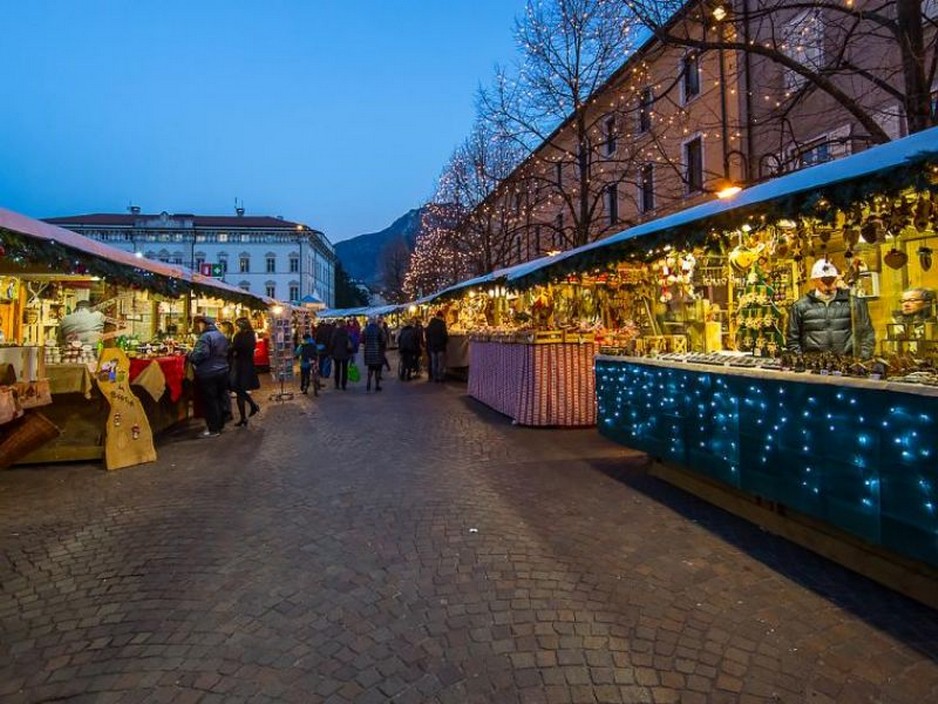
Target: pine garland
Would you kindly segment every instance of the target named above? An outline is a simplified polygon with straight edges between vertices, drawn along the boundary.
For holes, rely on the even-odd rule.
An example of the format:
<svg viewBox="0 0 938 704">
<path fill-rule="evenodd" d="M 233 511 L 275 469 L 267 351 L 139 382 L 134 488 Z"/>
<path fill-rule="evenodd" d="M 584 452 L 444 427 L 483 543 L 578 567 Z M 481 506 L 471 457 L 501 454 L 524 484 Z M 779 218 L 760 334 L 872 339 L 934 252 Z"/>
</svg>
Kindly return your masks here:
<svg viewBox="0 0 938 704">
<path fill-rule="evenodd" d="M 33 238 L 8 229 L 0 228 L 0 246 L 5 252 L 0 261 L 10 261 L 18 269 L 47 269 L 50 273 L 88 275 L 100 277 L 110 283 L 133 290 L 145 290 L 171 298 L 179 298 L 191 292 L 199 296 L 218 298 L 241 304 L 256 311 L 266 307 L 261 300 L 247 292 L 240 293 L 233 290 L 223 290 L 213 286 L 162 275 L 143 268 L 135 267 L 105 259 L 54 241 Z"/>
</svg>

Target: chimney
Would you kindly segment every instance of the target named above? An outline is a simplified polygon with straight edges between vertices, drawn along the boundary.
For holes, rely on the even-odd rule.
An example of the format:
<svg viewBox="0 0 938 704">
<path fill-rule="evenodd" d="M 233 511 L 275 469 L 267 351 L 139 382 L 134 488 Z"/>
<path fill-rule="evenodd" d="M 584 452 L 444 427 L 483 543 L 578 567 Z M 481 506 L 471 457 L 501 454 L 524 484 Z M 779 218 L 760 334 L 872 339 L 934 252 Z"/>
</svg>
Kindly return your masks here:
<svg viewBox="0 0 938 704">
<path fill-rule="evenodd" d="M 245 212 L 244 208 L 239 206 L 235 209 L 238 217 L 243 217 Z"/>
<path fill-rule="evenodd" d="M 127 209 L 131 214 L 135 215 L 139 215 L 141 211 L 141 207 L 136 205 L 130 204 Z"/>
</svg>

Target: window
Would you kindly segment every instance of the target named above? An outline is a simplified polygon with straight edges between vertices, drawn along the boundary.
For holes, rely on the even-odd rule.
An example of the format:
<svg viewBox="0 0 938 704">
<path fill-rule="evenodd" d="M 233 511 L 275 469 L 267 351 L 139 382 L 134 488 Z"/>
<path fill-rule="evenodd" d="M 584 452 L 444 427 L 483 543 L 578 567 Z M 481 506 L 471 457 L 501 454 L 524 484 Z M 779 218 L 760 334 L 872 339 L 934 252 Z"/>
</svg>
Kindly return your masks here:
<svg viewBox="0 0 938 704">
<path fill-rule="evenodd" d="M 218 263 L 221 267 L 223 274 L 227 274 L 228 270 L 228 262 L 227 257 L 219 257 Z"/>
<path fill-rule="evenodd" d="M 653 211 L 655 207 L 654 176 L 654 168 L 653 164 L 646 164 L 641 167 L 640 176 L 640 203 L 641 212 L 646 213 Z"/>
<path fill-rule="evenodd" d="M 266 273 L 275 273 L 276 269 L 276 261 L 275 257 L 267 255 L 266 260 Z"/>
<path fill-rule="evenodd" d="M 182 265 L 183 263 L 183 258 L 180 256 L 174 256 L 172 259 L 172 263 L 175 265 Z"/>
<path fill-rule="evenodd" d="M 805 149 L 800 156 L 800 166 L 807 167 L 827 162 L 831 160 L 830 147 L 830 142 L 824 142 L 816 146 Z"/>
<path fill-rule="evenodd" d="M 607 212 L 609 225 L 615 225 L 619 222 L 618 207 L 618 190 L 616 185 L 613 184 L 606 187 L 606 210 Z"/>
<path fill-rule="evenodd" d="M 243 243 L 249 243 L 251 238 L 252 237 L 248 234 L 245 233 L 240 235 L 240 241 Z"/>
<path fill-rule="evenodd" d="M 276 298 L 276 287 L 275 283 L 269 282 L 265 286 L 265 292 L 268 297 L 272 298 Z"/>
<path fill-rule="evenodd" d="M 698 136 L 692 139 L 684 144 L 684 162 L 685 170 L 686 192 L 690 194 L 699 192 L 703 190 L 703 165 L 702 138 Z"/>
<path fill-rule="evenodd" d="M 205 263 L 205 259 L 204 255 L 202 256 L 197 256 L 194 261 L 194 270 L 199 271 L 204 263 Z"/>
<path fill-rule="evenodd" d="M 225 243 L 228 242 L 228 234 L 226 233 L 219 233 L 217 236 L 217 241 L 221 243 Z"/>
<path fill-rule="evenodd" d="M 289 288 L 289 301 L 299 301 L 299 286 L 291 285 Z"/>
<path fill-rule="evenodd" d="M 556 169 L 556 184 L 561 187 L 562 184 L 563 175 L 562 168 L 562 161 L 558 160 L 555 167 Z"/>
<path fill-rule="evenodd" d="M 808 10 L 796 16 L 782 29 L 781 38 L 782 42 L 781 46 L 782 50 L 788 57 L 810 70 L 817 70 L 821 68 L 824 56 L 823 48 L 824 30 L 823 18 L 819 10 Z M 786 69 L 784 74 L 785 90 L 793 90 L 799 88 L 805 83 L 805 77 L 790 69 Z"/>
<path fill-rule="evenodd" d="M 683 57 L 681 65 L 682 77 L 682 102 L 687 103 L 700 94 L 700 76 L 699 55 L 695 52 L 690 52 Z"/>
<path fill-rule="evenodd" d="M 250 283 L 247 281 L 241 281 L 238 285 L 240 289 L 246 291 L 250 291 Z"/>
<path fill-rule="evenodd" d="M 615 117 L 608 117 L 605 121 L 605 154 L 609 156 L 615 153 L 617 147 L 616 140 L 616 122 Z"/>
<path fill-rule="evenodd" d="M 300 260 L 299 257 L 290 257 L 289 262 L 289 273 L 298 273 L 299 271 Z"/>
<path fill-rule="evenodd" d="M 250 273 L 250 258 L 247 256 L 241 256 L 239 259 L 239 273 Z"/>
<path fill-rule="evenodd" d="M 555 221 L 555 234 L 551 241 L 555 244 L 554 249 L 562 249 L 562 244 L 564 240 L 564 213 L 562 212 L 557 214 Z"/>
<path fill-rule="evenodd" d="M 647 87 L 641 92 L 639 100 L 639 113 L 638 117 L 639 123 L 638 128 L 640 132 L 646 132 L 650 130 L 651 126 L 651 114 L 654 97 L 652 87 Z"/>
</svg>

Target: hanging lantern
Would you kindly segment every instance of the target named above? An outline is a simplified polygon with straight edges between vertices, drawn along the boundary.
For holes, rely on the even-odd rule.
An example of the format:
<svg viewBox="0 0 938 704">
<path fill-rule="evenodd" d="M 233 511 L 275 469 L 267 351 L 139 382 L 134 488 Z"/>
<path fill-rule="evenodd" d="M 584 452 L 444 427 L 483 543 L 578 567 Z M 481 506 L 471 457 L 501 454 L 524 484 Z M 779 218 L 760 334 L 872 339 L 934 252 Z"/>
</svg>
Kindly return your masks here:
<svg viewBox="0 0 938 704">
<path fill-rule="evenodd" d="M 925 245 L 922 245 L 917 251 L 920 265 L 923 270 L 926 271 L 930 270 L 932 263 L 932 256 L 933 250 Z"/>
</svg>

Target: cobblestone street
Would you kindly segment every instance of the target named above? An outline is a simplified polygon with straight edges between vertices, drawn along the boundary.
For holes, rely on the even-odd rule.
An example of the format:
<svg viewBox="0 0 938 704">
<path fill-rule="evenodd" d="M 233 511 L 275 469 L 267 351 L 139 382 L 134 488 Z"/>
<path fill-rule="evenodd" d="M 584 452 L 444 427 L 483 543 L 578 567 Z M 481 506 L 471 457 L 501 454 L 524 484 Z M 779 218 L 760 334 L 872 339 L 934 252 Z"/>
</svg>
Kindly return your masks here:
<svg viewBox="0 0 938 704">
<path fill-rule="evenodd" d="M 390 381 L 380 394 L 366 394 L 362 383 L 279 404 L 268 401 L 246 429 L 230 428 L 219 438 L 199 439 L 196 423 L 162 439 L 157 463 L 109 473 L 95 465 L 18 468 L 0 473 L 0 702 L 513 702 L 856 703 L 921 704 L 938 701 L 938 614 L 646 475 L 642 457 L 600 438 L 595 430 L 534 430 L 517 427 L 465 396 L 465 385 Z"/>
</svg>

